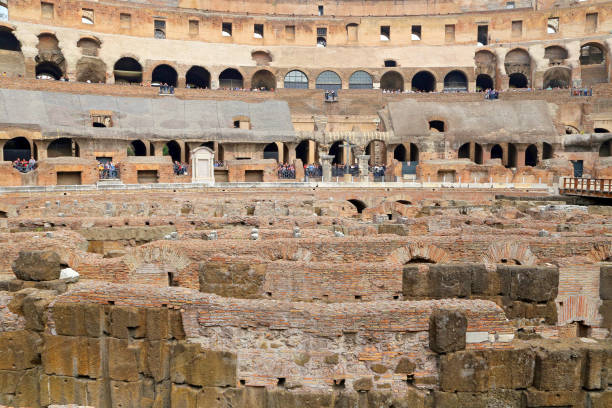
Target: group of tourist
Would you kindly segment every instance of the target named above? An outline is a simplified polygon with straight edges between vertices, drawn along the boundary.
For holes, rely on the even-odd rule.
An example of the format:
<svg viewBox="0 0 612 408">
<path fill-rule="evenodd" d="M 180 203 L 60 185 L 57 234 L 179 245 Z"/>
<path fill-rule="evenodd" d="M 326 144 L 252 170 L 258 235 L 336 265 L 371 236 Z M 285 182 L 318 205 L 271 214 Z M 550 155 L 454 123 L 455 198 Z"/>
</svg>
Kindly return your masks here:
<svg viewBox="0 0 612 408">
<path fill-rule="evenodd" d="M 571 95 L 574 96 L 592 96 L 592 88 L 573 88 L 572 91 Z"/>
<path fill-rule="evenodd" d="M 179 162 L 180 161 L 175 161 L 174 164 L 173 168 L 175 176 L 176 175 L 188 175 L 188 164 Z"/>
<path fill-rule="evenodd" d="M 223 87 L 218 89 L 223 90 L 233 91 L 254 92 L 273 92 L 276 90 L 273 88 L 262 87 L 254 88 L 250 88 L 234 87 L 226 88 L 228 87 Z"/>
<path fill-rule="evenodd" d="M 36 160 L 32 157 L 28 160 L 17 158 L 13 163 L 13 167 L 17 170 L 22 173 L 26 173 L 32 170 L 36 167 Z"/>
<path fill-rule="evenodd" d="M 384 178 L 386 169 L 386 166 L 384 165 L 377 165 L 370 167 L 370 171 L 376 179 L 377 178 Z"/>
<path fill-rule="evenodd" d="M 333 90 L 329 91 L 330 90 L 326 90 L 325 93 L 325 101 L 336 101 L 338 96 L 337 91 Z"/>
<path fill-rule="evenodd" d="M 312 178 L 322 177 L 322 168 L 320 164 L 318 163 L 312 163 L 310 164 L 304 165 L 304 170 L 305 176 Z"/>
<path fill-rule="evenodd" d="M 98 165 L 97 166 L 99 174 L 99 179 L 114 179 L 118 178 L 118 169 L 115 164 L 111 161 L 102 162 L 98 161 Z"/>
<path fill-rule="evenodd" d="M 279 180 L 280 179 L 295 179 L 296 174 L 294 165 L 293 164 L 281 163 L 277 168 L 277 172 Z"/>
<path fill-rule="evenodd" d="M 487 88 L 484 92 L 486 101 L 487 100 L 494 100 L 499 99 L 499 91 L 498 91 L 495 89 L 491 89 Z"/>
<path fill-rule="evenodd" d="M 159 85 L 159 94 L 162 95 L 170 95 L 174 94 L 174 89 L 175 89 L 173 85 L 168 85 L 167 83 L 163 83 Z"/>
</svg>

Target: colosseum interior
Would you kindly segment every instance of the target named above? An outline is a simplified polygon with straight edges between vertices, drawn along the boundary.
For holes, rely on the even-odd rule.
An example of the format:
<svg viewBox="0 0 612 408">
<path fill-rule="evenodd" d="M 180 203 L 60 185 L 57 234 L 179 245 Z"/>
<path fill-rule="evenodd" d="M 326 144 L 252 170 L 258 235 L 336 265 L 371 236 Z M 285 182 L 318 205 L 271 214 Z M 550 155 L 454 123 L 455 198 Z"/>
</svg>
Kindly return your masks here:
<svg viewBox="0 0 612 408">
<path fill-rule="evenodd" d="M 385 0 L 287 1 L 131 0 L 0 0 L 0 281 L 0 407 L 193 408 L 612 408 L 612 1 L 600 0 Z"/>
</svg>

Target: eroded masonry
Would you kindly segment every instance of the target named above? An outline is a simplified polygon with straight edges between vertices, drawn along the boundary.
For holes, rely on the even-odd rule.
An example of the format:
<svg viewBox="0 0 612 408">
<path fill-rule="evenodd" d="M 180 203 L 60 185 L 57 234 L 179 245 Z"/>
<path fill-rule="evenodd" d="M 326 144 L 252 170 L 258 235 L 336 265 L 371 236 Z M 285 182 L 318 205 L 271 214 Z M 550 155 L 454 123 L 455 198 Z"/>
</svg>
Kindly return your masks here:
<svg viewBox="0 0 612 408">
<path fill-rule="evenodd" d="M 444 193 L 382 188 L 357 191 L 349 188 L 286 189 L 282 191 L 209 188 L 193 192 L 74 193 L 9 194 L 3 197 L 0 269 L 0 403 L 20 408 L 70 404 L 98 407 L 543 407 L 609 407 L 612 402 L 612 254 L 610 208 L 570 197 L 538 197 L 526 191 L 520 197 L 497 197 L 489 190 L 458 189 Z"/>
</svg>

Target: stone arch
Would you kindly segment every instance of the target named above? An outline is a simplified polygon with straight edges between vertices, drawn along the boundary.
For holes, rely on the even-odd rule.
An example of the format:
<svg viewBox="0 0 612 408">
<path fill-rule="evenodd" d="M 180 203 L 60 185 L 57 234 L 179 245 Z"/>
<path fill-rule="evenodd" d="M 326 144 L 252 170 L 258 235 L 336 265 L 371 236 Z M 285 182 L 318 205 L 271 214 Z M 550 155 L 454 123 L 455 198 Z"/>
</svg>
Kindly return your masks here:
<svg viewBox="0 0 612 408">
<path fill-rule="evenodd" d="M 277 143 L 273 142 L 264 146 L 263 153 L 263 158 L 266 159 L 273 159 L 278 161 L 279 159 L 279 148 Z"/>
<path fill-rule="evenodd" d="M 17 159 L 22 159 L 29 160 L 32 155 L 31 144 L 27 138 L 23 137 L 16 137 L 5 142 L 3 149 L 3 161 L 14 161 Z"/>
<path fill-rule="evenodd" d="M 372 76 L 368 72 L 361 70 L 352 73 L 349 79 L 349 89 L 372 89 L 373 83 Z"/>
<path fill-rule="evenodd" d="M 476 90 L 479 91 L 484 91 L 487 89 L 493 89 L 495 88 L 493 80 L 490 75 L 486 74 L 479 74 L 476 79 Z"/>
<path fill-rule="evenodd" d="M 608 243 L 603 244 L 599 244 L 595 245 L 593 249 L 586 255 L 588 259 L 594 262 L 608 262 L 612 261 L 612 244 Z"/>
<path fill-rule="evenodd" d="M 468 82 L 467 75 L 463 71 L 459 70 L 453 70 L 446 75 L 444 79 L 444 90 L 452 92 L 462 92 L 467 91 L 468 87 Z"/>
<path fill-rule="evenodd" d="M 113 71 L 114 75 L 115 83 L 142 83 L 142 67 L 140 63 L 134 58 L 130 57 L 123 57 L 115 62 Z"/>
<path fill-rule="evenodd" d="M 312 139 L 304 139 L 299 142 L 295 150 L 296 154 L 296 158 L 302 160 L 302 165 L 311 164 L 319 162 L 318 151 L 318 142 Z M 310 157 L 313 160 L 309 160 Z"/>
<path fill-rule="evenodd" d="M 303 72 L 299 70 L 291 70 L 285 75 L 284 80 L 284 88 L 299 89 L 308 89 L 308 85 L 309 81 L 307 75 Z"/>
<path fill-rule="evenodd" d="M 529 81 L 526 75 L 525 75 L 521 73 L 513 73 L 509 75 L 509 87 L 512 88 L 527 88 L 529 85 Z"/>
<path fill-rule="evenodd" d="M 160 273 L 167 274 L 169 278 L 169 285 L 172 285 L 173 281 L 177 278 L 181 279 L 183 274 L 190 266 L 194 262 L 175 247 L 165 244 L 152 246 L 141 246 L 131 251 L 123 257 L 123 262 L 126 266 L 128 271 L 128 280 L 133 276 L 137 274 L 143 274 Z"/>
<path fill-rule="evenodd" d="M 99 50 L 101 45 L 100 40 L 94 37 L 88 37 L 81 37 L 77 43 L 77 47 L 81 49 L 82 55 L 94 57 L 98 56 Z"/>
<path fill-rule="evenodd" d="M 102 83 L 106 83 L 106 65 L 101 59 L 93 57 L 84 56 L 78 61 L 76 66 L 77 76 L 77 81 L 81 82 Z"/>
<path fill-rule="evenodd" d="M 543 82 L 543 88 L 569 88 L 571 81 L 571 69 L 564 67 L 554 67 L 547 70 L 544 75 Z"/>
<path fill-rule="evenodd" d="M 416 92 L 432 92 L 436 90 L 436 79 L 434 74 L 427 70 L 423 70 L 416 73 L 413 77 L 411 81 L 411 89 Z"/>
<path fill-rule="evenodd" d="M 70 138 L 59 138 L 54 140 L 48 145 L 47 150 L 47 158 L 62 157 L 80 157 L 80 149 L 78 143 L 74 140 Z"/>
<path fill-rule="evenodd" d="M 536 145 L 535 144 L 531 144 L 526 148 L 525 153 L 525 160 L 524 165 L 533 167 L 537 165 L 538 163 L 538 149 Z"/>
<path fill-rule="evenodd" d="M 322 72 L 317 76 L 315 84 L 316 89 L 321 89 L 333 91 L 336 91 L 342 88 L 342 81 L 339 75 L 333 71 L 327 70 Z"/>
<path fill-rule="evenodd" d="M 505 70 L 507 75 L 517 74 L 521 74 L 525 76 L 528 80 L 531 76 L 531 59 L 530 55 L 526 49 L 520 48 L 515 48 L 508 52 L 505 57 L 504 64 Z"/>
<path fill-rule="evenodd" d="M 495 77 L 497 60 L 496 55 L 492 51 L 488 50 L 480 50 L 475 53 L 474 59 L 476 68 L 475 75 L 487 75 L 491 77 Z"/>
<path fill-rule="evenodd" d="M 25 75 L 25 59 L 21 50 L 21 44 L 9 28 L 0 25 L 0 72 L 5 72 L 10 76 Z"/>
<path fill-rule="evenodd" d="M 189 88 L 197 88 L 206 89 L 210 88 L 210 75 L 209 71 L 204 68 L 200 66 L 193 66 L 186 72 L 186 86 Z"/>
<path fill-rule="evenodd" d="M 173 162 L 181 162 L 181 158 L 182 156 L 181 152 L 182 150 L 180 144 L 174 140 L 171 140 L 166 143 L 163 148 L 162 154 L 165 156 L 170 156 Z"/>
<path fill-rule="evenodd" d="M 141 140 L 132 140 L 128 146 L 128 151 L 127 149 L 128 156 L 146 156 L 147 151 L 145 143 Z"/>
<path fill-rule="evenodd" d="M 450 260 L 450 256 L 448 252 L 434 245 L 421 243 L 410 243 L 407 245 L 399 248 L 395 250 L 389 255 L 389 261 L 403 265 L 415 260 L 422 260 L 431 263 L 448 263 Z"/>
<path fill-rule="evenodd" d="M 488 265 L 502 263 L 511 263 L 513 262 L 520 265 L 537 265 L 537 258 L 533 254 L 527 244 L 516 242 L 499 242 L 490 245 L 486 253 L 481 257 L 482 262 Z"/>
<path fill-rule="evenodd" d="M 544 58 L 549 60 L 549 64 L 553 65 L 557 65 L 562 64 L 564 60 L 568 58 L 568 52 L 566 48 L 562 46 L 558 45 L 552 45 L 545 48 L 544 53 Z"/>
<path fill-rule="evenodd" d="M 608 157 L 612 156 L 612 139 L 610 139 L 605 141 L 600 145 L 599 150 L 599 157 Z"/>
<path fill-rule="evenodd" d="M 594 65 L 605 64 L 607 55 L 607 51 L 605 46 L 597 42 L 589 42 L 582 45 L 580 49 L 580 55 L 579 59 L 581 65 Z"/>
<path fill-rule="evenodd" d="M 53 76 L 57 79 L 64 75 L 66 64 L 65 58 L 59 46 L 59 42 L 57 38 L 53 33 L 44 32 L 38 35 L 38 41 L 37 45 L 38 53 L 35 57 L 36 67 L 36 71 L 37 77 L 40 73 L 45 72 Z"/>
<path fill-rule="evenodd" d="M 258 89 L 262 88 L 265 90 L 274 90 L 277 88 L 276 83 L 276 78 L 274 74 L 266 69 L 262 69 L 254 73 L 251 80 L 251 88 L 258 88 Z"/>
<path fill-rule="evenodd" d="M 395 71 L 387 71 L 381 76 L 380 83 L 380 88 L 384 90 L 397 91 L 404 91 L 404 78 L 399 72 Z"/>
<path fill-rule="evenodd" d="M 152 72 L 152 77 L 151 81 L 155 83 L 165 84 L 176 87 L 177 85 L 178 75 L 176 70 L 171 66 L 167 64 L 160 64 L 155 67 Z"/>
<path fill-rule="evenodd" d="M 370 141 L 367 145 L 365 150 L 365 154 L 370 156 L 369 161 L 369 166 L 380 165 L 386 165 L 387 152 L 387 148 L 385 143 L 383 140 L 375 139 Z"/>
<path fill-rule="evenodd" d="M 244 78 L 240 71 L 236 69 L 232 68 L 228 68 L 223 71 L 219 74 L 219 88 L 227 88 L 231 89 L 236 88 L 242 89 L 244 85 Z"/>
<path fill-rule="evenodd" d="M 364 209 L 368 208 L 367 207 L 367 205 L 362 201 L 358 199 L 348 199 L 347 201 L 351 203 L 357 210 L 358 213 L 362 213 Z"/>
</svg>

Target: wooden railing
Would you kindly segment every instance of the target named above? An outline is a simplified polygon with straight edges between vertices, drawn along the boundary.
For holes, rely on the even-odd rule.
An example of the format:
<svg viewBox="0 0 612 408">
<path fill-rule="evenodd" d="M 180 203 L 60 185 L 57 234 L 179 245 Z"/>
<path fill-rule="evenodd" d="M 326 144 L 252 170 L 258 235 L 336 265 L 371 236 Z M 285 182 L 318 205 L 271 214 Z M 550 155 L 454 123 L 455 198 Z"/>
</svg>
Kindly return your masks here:
<svg viewBox="0 0 612 408">
<path fill-rule="evenodd" d="M 562 183 L 560 183 L 560 194 L 602 197 L 612 197 L 612 179 L 573 178 L 567 177 L 562 179 Z"/>
</svg>

